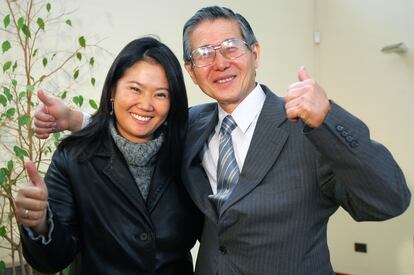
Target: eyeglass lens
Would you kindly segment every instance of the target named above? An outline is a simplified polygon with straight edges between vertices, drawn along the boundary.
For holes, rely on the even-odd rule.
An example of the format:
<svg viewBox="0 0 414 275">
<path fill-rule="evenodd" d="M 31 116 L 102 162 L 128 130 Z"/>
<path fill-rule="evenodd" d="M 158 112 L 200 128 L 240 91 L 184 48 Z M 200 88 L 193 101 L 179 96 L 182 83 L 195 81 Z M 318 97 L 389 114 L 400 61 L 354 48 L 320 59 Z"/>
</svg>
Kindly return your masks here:
<svg viewBox="0 0 414 275">
<path fill-rule="evenodd" d="M 237 39 L 230 39 L 223 41 L 219 46 L 214 46 L 210 45 L 201 47 L 193 51 L 192 58 L 193 65 L 197 67 L 202 67 L 210 65 L 214 63 L 215 58 L 216 54 L 216 50 L 219 50 L 224 57 L 228 59 L 235 59 L 241 56 L 246 53 L 247 47 L 244 41 Z"/>
</svg>

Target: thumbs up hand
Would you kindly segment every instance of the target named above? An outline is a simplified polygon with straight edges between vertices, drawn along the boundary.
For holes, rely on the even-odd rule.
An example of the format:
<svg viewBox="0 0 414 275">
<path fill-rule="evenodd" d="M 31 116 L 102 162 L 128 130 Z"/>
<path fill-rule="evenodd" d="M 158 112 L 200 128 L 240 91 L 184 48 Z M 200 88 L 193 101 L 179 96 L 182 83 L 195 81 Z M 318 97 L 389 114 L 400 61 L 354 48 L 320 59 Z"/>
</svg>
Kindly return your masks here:
<svg viewBox="0 0 414 275">
<path fill-rule="evenodd" d="M 290 85 L 287 90 L 287 94 L 285 97 L 285 107 L 288 119 L 294 121 L 300 119 L 310 127 L 315 128 L 321 125 L 330 109 L 330 103 L 323 88 L 318 85 L 309 75 L 305 68 L 301 67 L 298 73 L 298 81 Z"/>
<path fill-rule="evenodd" d="M 35 112 L 34 121 L 33 120 L 35 134 L 38 138 L 45 139 L 49 137 L 50 133 L 61 131 L 69 129 L 70 118 L 71 114 L 71 109 L 64 104 L 60 99 L 54 96 L 48 95 L 41 89 L 38 93 L 38 97 L 41 102 Z"/>
<path fill-rule="evenodd" d="M 48 231 L 47 222 L 47 209 L 48 191 L 43 179 L 39 174 L 33 162 L 29 161 L 25 163 L 26 171 L 31 182 L 21 187 L 18 191 L 15 201 L 15 209 L 18 221 L 23 224 L 29 227 L 38 234 L 47 235 Z"/>
</svg>

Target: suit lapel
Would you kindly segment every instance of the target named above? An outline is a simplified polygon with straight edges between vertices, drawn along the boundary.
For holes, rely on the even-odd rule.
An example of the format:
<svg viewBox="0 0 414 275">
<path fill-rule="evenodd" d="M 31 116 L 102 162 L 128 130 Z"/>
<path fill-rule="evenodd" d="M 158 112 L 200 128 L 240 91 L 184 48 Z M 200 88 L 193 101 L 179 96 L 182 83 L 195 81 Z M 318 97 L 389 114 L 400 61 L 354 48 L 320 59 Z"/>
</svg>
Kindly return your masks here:
<svg viewBox="0 0 414 275">
<path fill-rule="evenodd" d="M 151 224 L 148 211 L 143 198 L 135 182 L 121 153 L 117 150 L 113 141 L 109 140 L 111 147 L 109 151 L 111 152 L 109 161 L 107 165 L 103 169 L 103 173 L 109 178 L 109 182 L 122 194 L 127 201 L 136 208 L 137 214 L 141 214 L 144 220 Z"/>
<path fill-rule="evenodd" d="M 237 185 L 228 199 L 221 208 L 221 214 L 232 205 L 245 196 L 259 184 L 273 165 L 278 157 L 288 137 L 287 133 L 278 127 L 286 120 L 286 117 L 283 100 L 277 97 L 266 87 L 262 86 L 266 94 L 266 99 L 258 120 L 248 151 Z"/>
<path fill-rule="evenodd" d="M 218 110 L 216 104 L 214 109 L 210 111 L 200 113 L 190 126 L 187 136 L 184 157 L 184 174 L 186 178 L 185 180 L 187 189 L 194 202 L 203 213 L 217 223 L 217 214 L 207 196 L 213 193 L 207 176 L 201 164 L 200 152 L 202 152 L 203 148 L 214 129 L 218 118 Z"/>
</svg>

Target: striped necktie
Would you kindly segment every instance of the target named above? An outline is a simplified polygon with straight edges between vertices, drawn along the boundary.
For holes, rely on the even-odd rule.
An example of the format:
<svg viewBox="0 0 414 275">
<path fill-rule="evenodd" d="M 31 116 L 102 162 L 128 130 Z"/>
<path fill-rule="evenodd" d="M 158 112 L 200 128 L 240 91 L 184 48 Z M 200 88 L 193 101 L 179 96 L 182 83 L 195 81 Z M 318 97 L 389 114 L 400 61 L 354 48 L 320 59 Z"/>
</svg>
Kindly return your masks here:
<svg viewBox="0 0 414 275">
<path fill-rule="evenodd" d="M 219 140 L 219 156 L 217 168 L 217 193 L 210 197 L 216 205 L 218 211 L 223 204 L 230 195 L 238 181 L 240 173 L 235 156 L 232 142 L 231 133 L 237 126 L 236 122 L 234 120 L 231 115 L 227 115 L 223 120 L 220 131 Z"/>
</svg>

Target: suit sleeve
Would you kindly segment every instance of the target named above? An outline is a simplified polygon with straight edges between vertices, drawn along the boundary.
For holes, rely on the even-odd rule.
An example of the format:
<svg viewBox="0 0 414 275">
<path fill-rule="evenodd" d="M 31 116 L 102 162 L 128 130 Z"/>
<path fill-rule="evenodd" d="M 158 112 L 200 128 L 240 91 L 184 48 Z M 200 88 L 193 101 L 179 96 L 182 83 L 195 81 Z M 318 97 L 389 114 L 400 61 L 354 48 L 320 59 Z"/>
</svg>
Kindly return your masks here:
<svg viewBox="0 0 414 275">
<path fill-rule="evenodd" d="M 51 236 L 51 240 L 47 244 L 31 239 L 26 232 L 22 230 L 21 238 L 23 247 L 23 252 L 26 259 L 32 267 L 41 272 L 48 273 L 54 273 L 63 269 L 71 263 L 80 249 L 79 231 L 72 187 L 71 177 L 68 173 L 68 161 L 63 151 L 56 151 L 53 157 L 45 178 L 45 182 L 48 188 L 49 197 L 48 199 L 50 210 L 53 215 L 53 220 L 54 228 Z"/>
<path fill-rule="evenodd" d="M 318 168 L 318 175 L 321 190 L 328 198 L 343 207 L 356 221 L 377 220 L 385 220 L 399 215 L 404 212 L 410 203 L 411 195 L 406 183 L 403 173 L 391 154 L 382 144 L 370 139 L 369 129 L 364 123 L 334 103 L 332 103 L 332 107 L 324 122 L 320 127 L 304 133 L 319 153 Z"/>
</svg>

